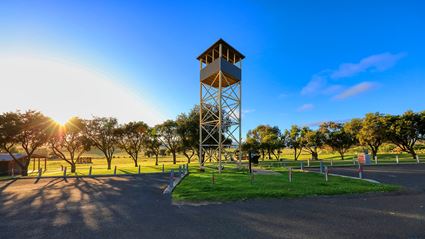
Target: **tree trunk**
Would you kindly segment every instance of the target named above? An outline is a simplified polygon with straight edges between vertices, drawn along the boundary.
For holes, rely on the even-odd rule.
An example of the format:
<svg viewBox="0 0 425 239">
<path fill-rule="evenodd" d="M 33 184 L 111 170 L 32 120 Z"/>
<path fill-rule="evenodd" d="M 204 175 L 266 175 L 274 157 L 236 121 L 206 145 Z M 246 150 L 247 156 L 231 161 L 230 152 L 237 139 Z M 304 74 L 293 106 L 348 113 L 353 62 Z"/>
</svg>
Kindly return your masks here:
<svg viewBox="0 0 425 239">
<path fill-rule="evenodd" d="M 28 176 L 28 164 L 27 166 L 23 165 L 25 166 L 21 168 L 21 175 L 24 176 Z"/>
<path fill-rule="evenodd" d="M 318 160 L 318 153 L 313 151 L 311 152 L 312 160 Z"/>
<path fill-rule="evenodd" d="M 341 157 L 341 160 L 344 160 L 344 153 L 343 152 L 339 152 Z"/>
<path fill-rule="evenodd" d="M 111 168 L 111 162 L 112 160 L 107 158 L 107 162 L 108 168 L 106 169 L 110 170 Z"/>
<path fill-rule="evenodd" d="M 268 156 L 270 160 L 271 158 L 271 151 L 272 150 L 268 149 Z"/>
<path fill-rule="evenodd" d="M 74 163 L 70 163 L 71 167 L 71 173 L 75 173 L 76 171 L 76 164 Z"/>
<path fill-rule="evenodd" d="M 297 161 L 297 150 L 298 149 L 294 148 L 294 161 Z"/>
<path fill-rule="evenodd" d="M 134 159 L 135 168 L 136 167 L 138 167 L 138 163 L 137 159 Z"/>
<path fill-rule="evenodd" d="M 409 153 L 412 155 L 413 159 L 416 159 L 416 155 L 417 155 L 414 149 L 412 147 L 410 150 L 409 148 Z"/>
<path fill-rule="evenodd" d="M 157 167 L 158 163 L 158 154 L 155 154 L 155 161 L 156 159 L 155 164 Z"/>
<path fill-rule="evenodd" d="M 176 164 L 176 152 L 173 151 L 172 153 L 173 159 L 173 164 Z"/>
</svg>

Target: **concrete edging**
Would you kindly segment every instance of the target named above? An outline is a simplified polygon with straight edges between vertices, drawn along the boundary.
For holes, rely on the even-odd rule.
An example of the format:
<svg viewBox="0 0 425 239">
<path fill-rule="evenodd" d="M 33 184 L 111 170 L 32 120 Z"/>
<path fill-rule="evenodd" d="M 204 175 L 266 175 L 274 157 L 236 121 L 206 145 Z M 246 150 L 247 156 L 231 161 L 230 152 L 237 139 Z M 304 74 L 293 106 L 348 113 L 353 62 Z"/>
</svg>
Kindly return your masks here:
<svg viewBox="0 0 425 239">
<path fill-rule="evenodd" d="M 171 194 L 172 192 L 179 183 L 188 175 L 189 175 L 189 172 L 187 172 L 182 176 L 177 177 L 177 179 L 173 180 L 173 184 L 174 185 L 170 186 L 169 183 L 163 192 L 163 194 Z"/>
</svg>

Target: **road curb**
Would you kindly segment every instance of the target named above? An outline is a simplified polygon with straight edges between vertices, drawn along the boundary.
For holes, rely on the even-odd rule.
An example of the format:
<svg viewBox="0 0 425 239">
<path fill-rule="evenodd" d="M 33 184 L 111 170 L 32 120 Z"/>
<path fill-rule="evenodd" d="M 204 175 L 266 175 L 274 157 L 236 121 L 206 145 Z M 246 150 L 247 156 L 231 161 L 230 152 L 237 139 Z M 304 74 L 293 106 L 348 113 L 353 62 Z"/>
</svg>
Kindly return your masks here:
<svg viewBox="0 0 425 239">
<path fill-rule="evenodd" d="M 366 181 L 371 183 L 380 184 L 382 183 L 376 180 L 363 178 L 361 178 L 355 177 L 343 175 L 331 173 L 328 174 L 328 175 L 341 177 L 346 178 L 361 180 Z M 322 173 L 314 171 L 304 170 L 304 172 L 308 172 L 313 173 L 322 174 Z"/>
</svg>

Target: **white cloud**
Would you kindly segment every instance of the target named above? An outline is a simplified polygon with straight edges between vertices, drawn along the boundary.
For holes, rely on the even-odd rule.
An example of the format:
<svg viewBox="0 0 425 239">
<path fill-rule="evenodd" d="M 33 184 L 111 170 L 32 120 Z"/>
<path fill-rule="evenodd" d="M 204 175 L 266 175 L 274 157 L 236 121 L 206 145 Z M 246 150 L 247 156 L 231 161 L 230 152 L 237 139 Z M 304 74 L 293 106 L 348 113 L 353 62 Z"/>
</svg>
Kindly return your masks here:
<svg viewBox="0 0 425 239">
<path fill-rule="evenodd" d="M 339 94 L 334 97 L 334 99 L 340 100 L 348 98 L 359 94 L 369 90 L 373 89 L 377 87 L 377 84 L 372 82 L 363 82 L 353 86 Z"/>
<path fill-rule="evenodd" d="M 301 106 L 297 109 L 298 112 L 302 112 L 306 111 L 311 110 L 315 107 L 314 106 L 313 104 L 305 104 Z"/>
<path fill-rule="evenodd" d="M 32 109 L 41 111 L 56 120 L 63 122 L 73 116 L 88 118 L 92 116 L 108 116 L 117 117 L 120 122 L 125 122 L 133 120 L 142 120 L 151 125 L 161 122 L 164 118 L 159 109 L 147 99 L 140 96 L 130 88 L 111 79 L 100 73 L 79 65 L 47 58 L 41 58 L 36 56 L 24 55 L 14 56 L 0 55 L 0 83 L 1 87 L 0 96 L 0 112 Z"/>
<path fill-rule="evenodd" d="M 246 109 L 242 110 L 243 115 L 244 114 L 247 114 L 252 113 L 256 111 L 255 109 Z"/>
<path fill-rule="evenodd" d="M 368 70 L 380 71 L 384 71 L 394 66 L 397 62 L 407 54 L 403 53 L 394 54 L 388 53 L 383 53 L 369 56 L 361 60 L 357 63 L 345 63 L 340 65 L 338 69 L 332 72 L 330 76 L 334 79 L 349 77 Z"/>
<path fill-rule="evenodd" d="M 326 78 L 320 75 L 314 75 L 308 84 L 302 89 L 301 94 L 301 95 L 305 95 L 316 94 L 326 86 L 327 82 Z"/>
</svg>

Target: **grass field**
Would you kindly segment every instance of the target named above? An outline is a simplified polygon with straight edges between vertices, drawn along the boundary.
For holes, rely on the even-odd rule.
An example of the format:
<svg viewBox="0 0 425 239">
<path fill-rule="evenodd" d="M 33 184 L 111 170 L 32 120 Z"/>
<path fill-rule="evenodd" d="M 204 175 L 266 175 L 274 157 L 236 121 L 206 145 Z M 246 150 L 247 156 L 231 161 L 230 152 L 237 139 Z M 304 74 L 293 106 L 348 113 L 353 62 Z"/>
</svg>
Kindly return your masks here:
<svg viewBox="0 0 425 239">
<path fill-rule="evenodd" d="M 254 198 L 263 198 L 300 197 L 322 195 L 330 195 L 360 193 L 371 192 L 383 192 L 397 190 L 399 186 L 372 183 L 361 180 L 352 179 L 334 176 L 329 176 L 328 182 L 326 182 L 323 175 L 315 173 L 307 173 L 295 170 L 293 172 L 292 182 L 290 183 L 286 169 L 282 168 L 278 170 L 280 173 L 276 175 L 264 174 L 257 174 L 253 177 L 245 170 L 237 170 L 227 167 L 222 174 L 217 174 L 216 170 L 209 168 L 206 172 L 202 173 L 192 170 L 190 174 L 176 187 L 172 195 L 174 201 L 188 201 L 193 202 L 210 201 L 217 202 L 249 199 Z M 214 176 L 214 185 L 213 182 L 213 174 Z"/>
<path fill-rule="evenodd" d="M 99 152 L 94 151 L 83 156 L 93 156 L 92 164 L 77 164 L 77 168 L 76 173 L 71 173 L 69 164 L 62 160 L 47 160 L 47 170 L 44 170 L 44 163 L 42 160 L 39 167 L 43 168 L 42 176 L 63 176 L 62 167 L 67 167 L 67 176 L 83 176 L 88 175 L 90 166 L 92 167 L 92 175 L 112 175 L 114 172 L 114 167 L 117 166 L 117 174 L 134 174 L 138 173 L 138 168 L 134 167 L 134 163 L 125 153 L 117 153 L 115 158 L 112 161 L 112 168 L 108 171 L 106 160 Z M 171 156 L 163 156 L 159 158 L 159 165 L 155 166 L 155 158 L 140 157 L 139 162 L 141 166 L 141 173 L 150 173 L 161 172 L 164 164 L 164 171 L 168 172 L 172 169 L 177 170 L 180 165 L 187 163 L 187 159 L 182 155 L 177 156 L 177 164 L 173 165 Z M 302 161 L 307 168 L 307 159 L 311 156 L 306 153 L 302 153 L 298 161 L 294 161 L 291 150 L 284 150 L 280 161 L 273 158 L 264 160 L 260 159 L 260 165 L 263 167 L 299 167 Z M 332 160 L 332 165 L 352 165 L 355 154 L 351 153 L 347 154 L 344 161 L 341 160 L 338 154 L 330 153 L 322 153 L 319 156 L 326 165 L 330 165 Z M 378 161 L 380 164 L 389 163 L 395 163 L 396 154 L 378 154 Z M 398 154 L 400 163 L 416 162 L 409 154 Z M 32 161 L 29 167 L 29 176 L 37 176 L 38 164 L 37 160 L 34 166 Z M 194 156 L 190 167 L 195 168 L 199 165 L 197 160 Z M 310 161 L 310 166 L 315 167 L 319 166 L 319 161 Z M 420 158 L 425 162 L 425 154 L 419 154 Z M 11 178 L 8 176 L 0 176 L 0 179 Z"/>
</svg>

